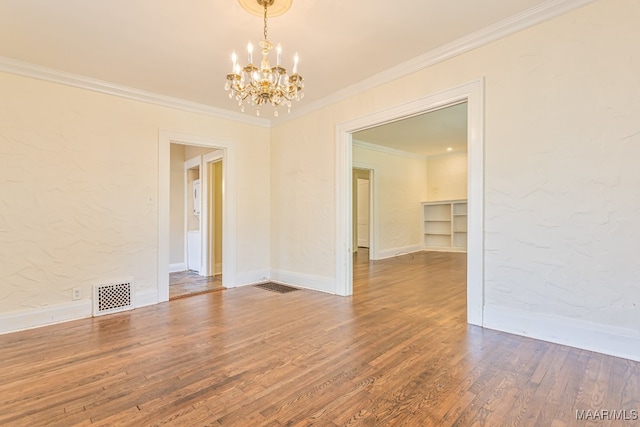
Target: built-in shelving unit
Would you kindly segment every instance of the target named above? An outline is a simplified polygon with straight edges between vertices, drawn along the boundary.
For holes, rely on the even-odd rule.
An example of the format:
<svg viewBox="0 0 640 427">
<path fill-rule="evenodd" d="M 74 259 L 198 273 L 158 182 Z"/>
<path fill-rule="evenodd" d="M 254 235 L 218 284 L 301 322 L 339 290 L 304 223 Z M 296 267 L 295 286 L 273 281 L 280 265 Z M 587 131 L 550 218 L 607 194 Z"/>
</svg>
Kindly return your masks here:
<svg viewBox="0 0 640 427">
<path fill-rule="evenodd" d="M 426 202 L 422 203 L 423 218 L 424 224 L 424 246 L 425 250 L 456 252 L 466 252 L 467 246 L 467 199 L 456 200 L 433 202 Z"/>
</svg>

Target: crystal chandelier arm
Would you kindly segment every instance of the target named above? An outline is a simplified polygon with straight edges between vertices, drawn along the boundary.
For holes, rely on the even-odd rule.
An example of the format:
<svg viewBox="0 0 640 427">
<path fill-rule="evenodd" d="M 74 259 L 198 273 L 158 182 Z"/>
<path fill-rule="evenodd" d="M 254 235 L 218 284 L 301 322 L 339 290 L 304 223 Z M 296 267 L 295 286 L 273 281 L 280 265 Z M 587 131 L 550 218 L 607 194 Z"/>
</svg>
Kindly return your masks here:
<svg viewBox="0 0 640 427">
<path fill-rule="evenodd" d="M 256 112 L 259 116 L 261 105 L 270 104 L 275 108 L 274 115 L 278 115 L 277 108 L 282 105 L 291 108 L 291 101 L 303 98 L 303 89 L 304 85 L 302 77 L 298 74 L 299 56 L 295 53 L 293 69 L 290 75 L 281 64 L 282 47 L 279 43 L 276 49 L 276 66 L 271 67 L 269 63 L 269 52 L 275 47 L 268 39 L 268 25 L 267 21 L 268 7 L 273 5 L 275 0 L 255 0 L 259 5 L 263 6 L 264 38 L 259 44 L 262 56 L 259 66 L 253 65 L 253 45 L 249 42 L 247 49 L 249 63 L 243 67 L 237 63 L 237 56 L 232 55 L 233 68 L 232 73 L 227 75 L 227 80 L 225 88 L 229 93 L 230 98 L 234 98 L 241 107 L 241 111 L 244 111 L 244 103 L 250 104 L 256 107 Z"/>
</svg>

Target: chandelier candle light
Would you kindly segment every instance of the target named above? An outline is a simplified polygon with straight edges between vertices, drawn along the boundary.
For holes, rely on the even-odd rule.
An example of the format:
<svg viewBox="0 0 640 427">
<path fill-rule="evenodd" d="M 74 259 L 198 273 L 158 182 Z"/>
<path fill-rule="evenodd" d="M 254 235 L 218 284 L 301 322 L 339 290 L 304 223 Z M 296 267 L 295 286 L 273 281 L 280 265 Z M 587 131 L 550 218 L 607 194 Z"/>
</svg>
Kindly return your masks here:
<svg viewBox="0 0 640 427">
<path fill-rule="evenodd" d="M 260 116 L 260 105 L 270 104 L 275 108 L 274 116 L 278 116 L 278 107 L 282 105 L 287 107 L 290 112 L 292 100 L 298 101 L 304 97 L 303 89 L 304 85 L 302 76 L 298 74 L 298 66 L 299 58 L 297 52 L 294 57 L 294 63 L 291 75 L 281 64 L 282 48 L 279 43 L 276 48 L 276 65 L 272 68 L 269 61 L 269 54 L 274 46 L 267 38 L 267 13 L 268 7 L 273 5 L 275 0 L 255 0 L 259 6 L 264 7 L 264 39 L 259 42 L 262 55 L 259 68 L 253 64 L 253 46 L 250 41 L 247 47 L 248 64 L 243 67 L 239 65 L 237 55 L 233 51 L 232 58 L 233 67 L 231 73 L 227 75 L 225 88 L 229 93 L 229 97 L 238 101 L 238 105 L 244 113 L 244 103 L 256 106 L 256 114 Z M 240 0 L 241 4 L 247 9 L 243 2 L 248 0 Z"/>
</svg>

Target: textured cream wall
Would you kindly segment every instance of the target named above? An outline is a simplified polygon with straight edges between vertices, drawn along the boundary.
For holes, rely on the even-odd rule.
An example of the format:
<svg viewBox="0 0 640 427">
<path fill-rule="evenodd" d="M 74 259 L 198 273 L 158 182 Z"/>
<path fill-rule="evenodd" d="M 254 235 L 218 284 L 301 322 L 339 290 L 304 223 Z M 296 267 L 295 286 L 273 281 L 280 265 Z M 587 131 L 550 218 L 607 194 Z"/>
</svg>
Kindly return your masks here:
<svg viewBox="0 0 640 427">
<path fill-rule="evenodd" d="M 35 309 L 71 301 L 71 287 L 81 286 L 84 300 L 91 298 L 91 286 L 95 283 L 133 276 L 138 292 L 155 291 L 157 287 L 158 197 L 158 129 L 208 136 L 235 141 L 237 148 L 237 161 L 242 167 L 237 177 L 237 273 L 268 269 L 269 261 L 269 190 L 269 129 L 171 109 L 4 73 L 0 73 L 0 248 L 0 313 Z"/>
<path fill-rule="evenodd" d="M 184 224 L 185 212 L 184 206 L 185 200 L 185 172 L 184 168 L 185 154 L 185 149 L 184 145 L 178 144 L 171 144 L 170 151 L 170 167 L 171 171 L 170 178 L 170 264 L 186 263 L 184 256 L 185 228 Z"/>
<path fill-rule="evenodd" d="M 426 163 L 423 159 L 400 156 L 369 149 L 353 145 L 353 161 L 368 164 L 375 165 L 375 186 L 374 209 L 377 208 L 378 226 L 377 247 L 378 251 L 388 251 L 396 249 L 403 251 L 407 246 L 422 245 L 422 233 L 421 202 L 425 200 L 427 179 Z"/>
<path fill-rule="evenodd" d="M 468 157 L 467 153 L 455 153 L 429 157 L 426 162 L 427 168 L 427 196 L 426 201 L 434 201 L 466 199 L 467 197 L 468 164 L 467 166 Z"/>
<path fill-rule="evenodd" d="M 520 313 L 532 313 L 639 332 L 640 286 L 640 264 L 634 257 L 640 250 L 640 176 L 637 165 L 640 152 L 640 52 L 638 48 L 640 4 L 637 0 L 602 0 L 506 38 L 297 119 L 281 124 L 272 130 L 272 267 L 326 277 L 335 278 L 335 189 L 336 176 L 335 125 L 477 79 L 485 76 L 485 253 L 485 304 Z"/>
</svg>

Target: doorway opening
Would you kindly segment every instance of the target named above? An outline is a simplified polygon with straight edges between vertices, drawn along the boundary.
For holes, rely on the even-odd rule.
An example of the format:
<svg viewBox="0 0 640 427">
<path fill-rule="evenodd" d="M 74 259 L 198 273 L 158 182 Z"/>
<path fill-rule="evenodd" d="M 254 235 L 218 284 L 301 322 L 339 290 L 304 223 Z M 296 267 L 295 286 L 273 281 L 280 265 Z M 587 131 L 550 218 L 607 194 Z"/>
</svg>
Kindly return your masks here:
<svg viewBox="0 0 640 427">
<path fill-rule="evenodd" d="M 159 146 L 159 184 L 158 207 L 159 211 L 158 272 L 158 302 L 170 300 L 170 271 L 183 288 L 183 293 L 190 294 L 207 292 L 214 288 L 220 289 L 234 287 L 236 283 L 235 224 L 235 146 L 232 142 L 213 138 L 164 131 L 160 131 Z"/>
<path fill-rule="evenodd" d="M 170 272 L 170 300 L 223 289 L 222 281 L 222 261 L 223 249 L 222 245 L 223 169 L 224 151 L 220 149 L 179 144 L 171 144 L 171 170 L 176 172 L 171 176 L 170 217 L 171 230 L 170 245 L 171 249 Z M 183 177 L 182 182 L 179 175 L 181 168 Z"/>
<path fill-rule="evenodd" d="M 352 180 L 353 188 L 353 242 L 354 252 L 358 252 L 361 249 L 366 249 L 369 254 L 373 239 L 372 230 L 372 203 L 373 199 L 372 194 L 372 169 L 354 167 Z"/>
<path fill-rule="evenodd" d="M 381 111 L 341 124 L 337 125 L 337 189 L 336 212 L 337 216 L 336 249 L 336 290 L 339 295 L 353 295 L 353 214 L 352 210 L 353 200 L 353 135 L 358 132 L 465 102 L 467 106 L 468 199 L 467 222 L 467 323 L 482 325 L 483 291 L 483 125 L 484 109 L 483 80 L 477 80 L 397 107 Z M 418 211 L 421 206 L 415 206 Z"/>
</svg>

